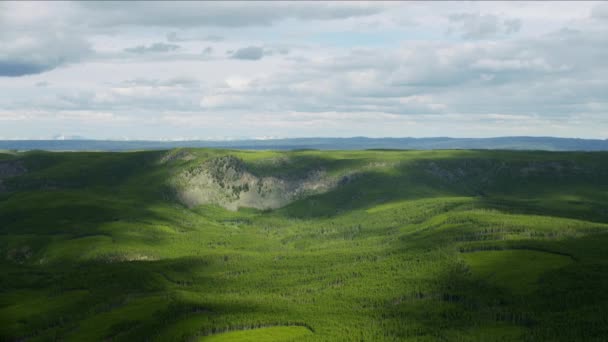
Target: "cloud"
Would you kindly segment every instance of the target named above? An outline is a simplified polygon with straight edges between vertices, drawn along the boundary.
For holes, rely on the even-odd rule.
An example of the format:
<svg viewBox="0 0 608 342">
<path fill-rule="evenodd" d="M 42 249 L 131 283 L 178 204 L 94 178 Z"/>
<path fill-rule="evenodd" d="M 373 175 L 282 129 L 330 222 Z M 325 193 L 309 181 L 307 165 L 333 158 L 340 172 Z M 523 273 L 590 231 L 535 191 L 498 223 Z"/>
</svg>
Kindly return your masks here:
<svg viewBox="0 0 608 342">
<path fill-rule="evenodd" d="M 400 3 L 380 4 L 357 2 L 319 3 L 315 2 L 169 3 L 36 3 L 0 2 L 0 75 L 13 77 L 0 77 L 0 105 L 6 118 L 0 128 L 0 136 L 37 134 L 51 130 L 46 126 L 53 121 L 53 133 L 68 130 L 65 125 L 75 132 L 88 131 L 105 137 L 137 134 L 141 137 L 227 135 L 387 135 L 506 134 L 510 132 L 569 132 L 590 135 L 608 131 L 608 123 L 604 118 L 608 112 L 608 28 L 604 21 L 604 7 L 595 4 L 482 2 L 478 3 Z M 181 125 L 167 127 L 167 117 Z M 412 26 L 399 25 L 414 20 Z M 113 119 L 100 113 L 113 113 Z"/>
<path fill-rule="evenodd" d="M 520 31 L 522 26 L 522 22 L 521 19 L 507 19 L 509 20 L 504 20 L 504 25 L 505 33 L 507 34 L 516 33 Z"/>
<path fill-rule="evenodd" d="M 31 35 L 18 35 L 10 36 L 4 32 L 4 39 L 0 34 L 0 39 L 3 39 L 3 43 L 0 47 L 0 77 L 15 77 L 38 74 L 52 70 L 58 67 L 77 62 L 91 53 L 89 44 L 77 37 L 58 35 L 45 35 L 41 34 Z"/>
<path fill-rule="evenodd" d="M 124 49 L 125 52 L 140 54 L 151 53 L 161 53 L 174 51 L 180 48 L 180 46 L 175 44 L 169 44 L 158 42 L 147 46 L 141 45 L 135 47 L 129 48 Z"/>
<path fill-rule="evenodd" d="M 161 80 L 157 79 L 141 78 L 125 80 L 126 81 L 121 82 L 120 86 L 138 86 L 161 87 L 197 87 L 201 84 L 196 78 L 185 76 L 175 77 L 168 79 Z"/>
<path fill-rule="evenodd" d="M 231 58 L 235 59 L 246 60 L 257 60 L 261 59 L 264 55 L 264 50 L 262 47 L 250 46 L 249 47 L 241 48 L 233 52 Z"/>
<path fill-rule="evenodd" d="M 608 4 L 606 3 L 600 3 L 592 8 L 591 15 L 592 18 L 603 20 L 608 20 Z"/>
<path fill-rule="evenodd" d="M 219 42 L 224 40 L 224 37 L 217 35 L 207 35 L 201 40 L 215 42 Z"/>
<path fill-rule="evenodd" d="M 521 28 L 523 22 L 519 19 L 508 19 L 501 21 L 498 16 L 491 14 L 469 13 L 459 13 L 457 14 L 453 14 L 448 17 L 450 22 L 452 25 L 450 30 L 458 32 L 465 39 L 485 39 L 495 37 L 500 34 L 510 34 L 518 32 Z"/>
<path fill-rule="evenodd" d="M 169 32 L 166 36 L 167 41 L 172 42 L 181 42 L 196 41 L 219 42 L 224 40 L 224 37 L 217 35 L 193 35 L 191 34 L 185 37 L 177 35 L 177 32 Z"/>
<path fill-rule="evenodd" d="M 63 11 L 67 4 L 58 4 L 54 6 L 44 3 L 29 3 L 7 2 L 0 4 L 0 63 L 0 77 L 16 77 L 40 74 L 67 65 L 79 62 L 92 54 L 92 48 L 88 41 L 75 31 L 65 28 L 61 23 Z"/>
<path fill-rule="evenodd" d="M 538 37 L 488 42 L 483 41 L 459 42 L 410 42 L 397 49 L 353 49 L 342 54 L 297 62 L 292 68 L 273 74 L 239 80 L 227 79 L 224 86 L 212 86 L 200 102 L 203 109 L 212 109 L 216 112 L 227 111 L 278 113 L 290 111 L 355 113 L 370 112 L 409 116 L 435 115 L 451 120 L 448 114 L 455 113 L 480 115 L 498 113 L 514 116 L 541 116 L 547 118 L 567 117 L 577 113 L 598 113 L 608 108 L 608 100 L 602 90 L 607 84 L 608 67 L 602 56 L 608 57 L 608 37 L 598 33 L 572 36 L 572 32 L 559 32 Z"/>
<path fill-rule="evenodd" d="M 92 25 L 105 26 L 110 25 L 114 26 L 127 25 L 181 27 L 201 27 L 210 26 L 229 27 L 268 26 L 287 19 L 312 20 L 329 20 L 368 16 L 378 13 L 383 10 L 383 6 L 372 3 L 318 3 L 282 2 L 171 2 L 159 2 L 141 3 L 137 2 L 117 3 L 100 1 L 78 3 L 80 10 L 86 13 Z"/>
<path fill-rule="evenodd" d="M 543 58 L 535 58 L 526 60 L 524 59 L 479 59 L 471 64 L 472 68 L 491 72 L 516 71 L 526 71 L 530 70 L 545 71 L 549 71 L 553 69 Z"/>
<path fill-rule="evenodd" d="M 144 78 L 130 79 L 93 92 L 79 92 L 75 94 L 67 94 L 63 96 L 63 100 L 73 104 L 75 108 L 83 109 L 92 108 L 109 111 L 130 109 L 135 112 L 139 110 L 187 110 L 198 109 L 198 98 L 201 91 L 199 81 L 194 78 L 185 76 L 166 79 L 154 79 Z"/>
<path fill-rule="evenodd" d="M 290 49 L 286 47 L 270 47 L 268 48 L 264 48 L 263 52 L 264 56 L 269 56 L 277 54 L 280 55 L 288 55 L 290 51 Z"/>
<path fill-rule="evenodd" d="M 0 60 L 0 76 L 15 77 L 33 74 L 38 74 L 48 70 L 52 69 L 56 66 L 40 64 L 24 61 Z"/>
</svg>

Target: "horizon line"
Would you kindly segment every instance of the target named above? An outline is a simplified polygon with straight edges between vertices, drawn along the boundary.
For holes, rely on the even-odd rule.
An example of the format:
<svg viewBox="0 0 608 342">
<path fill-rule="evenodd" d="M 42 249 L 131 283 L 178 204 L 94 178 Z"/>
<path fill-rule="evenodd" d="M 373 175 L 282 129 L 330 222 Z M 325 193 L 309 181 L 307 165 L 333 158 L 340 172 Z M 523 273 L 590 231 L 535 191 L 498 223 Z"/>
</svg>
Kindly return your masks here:
<svg viewBox="0 0 608 342">
<path fill-rule="evenodd" d="M 540 136 L 528 135 L 506 135 L 504 136 L 480 137 L 468 137 L 436 136 L 416 137 L 408 136 L 390 136 L 380 137 L 358 136 L 341 137 L 337 136 L 314 136 L 292 137 L 236 137 L 214 138 L 136 138 L 132 139 L 128 138 L 92 138 L 76 136 L 71 136 L 56 138 L 0 138 L 0 141 L 94 141 L 117 142 L 157 142 L 161 143 L 166 142 L 225 142 L 252 141 L 275 141 L 286 140 L 309 139 L 368 139 L 372 140 L 387 139 L 415 139 L 419 140 L 428 139 L 451 139 L 455 140 L 460 139 L 480 140 L 493 139 L 518 138 L 525 138 L 540 139 L 544 138 L 559 139 L 582 140 L 591 140 L 606 141 L 608 138 L 578 137 L 568 137 L 544 135 Z"/>
</svg>

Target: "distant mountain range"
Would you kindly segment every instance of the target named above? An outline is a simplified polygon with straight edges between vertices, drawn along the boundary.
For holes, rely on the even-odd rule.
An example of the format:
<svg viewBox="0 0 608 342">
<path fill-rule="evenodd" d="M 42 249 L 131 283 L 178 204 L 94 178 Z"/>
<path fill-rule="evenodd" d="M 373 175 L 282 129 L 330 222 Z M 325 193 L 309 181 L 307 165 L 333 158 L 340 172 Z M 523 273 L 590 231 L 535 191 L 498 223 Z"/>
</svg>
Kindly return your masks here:
<svg viewBox="0 0 608 342">
<path fill-rule="evenodd" d="M 443 149 L 499 149 L 522 150 L 573 151 L 608 151 L 608 140 L 546 137 L 522 137 L 472 138 L 454 138 L 444 137 L 422 138 L 372 138 L 362 137 L 340 138 L 298 138 L 255 140 L 208 141 L 199 140 L 193 141 L 130 141 L 96 140 L 10 140 L 0 141 L 0 150 L 37 150 L 60 151 L 113 151 L 169 149 L 180 147 L 199 147 L 260 150 L 264 149 L 281 150 L 308 149 L 331 150 L 390 149 L 413 149 L 420 150 Z"/>
</svg>

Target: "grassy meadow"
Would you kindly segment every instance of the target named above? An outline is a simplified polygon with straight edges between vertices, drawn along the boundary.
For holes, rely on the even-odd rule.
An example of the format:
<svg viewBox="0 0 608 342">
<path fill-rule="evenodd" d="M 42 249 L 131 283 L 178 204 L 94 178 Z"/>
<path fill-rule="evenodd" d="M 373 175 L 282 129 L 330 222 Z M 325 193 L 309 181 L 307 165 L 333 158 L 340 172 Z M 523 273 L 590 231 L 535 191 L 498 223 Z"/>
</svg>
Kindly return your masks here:
<svg viewBox="0 0 608 342">
<path fill-rule="evenodd" d="M 448 151 L 250 151 L 207 149 L 177 149 L 168 151 L 118 152 L 25 152 L 0 154 L 0 341 L 472 341 L 607 341 L 608 333 L 608 153 L 456 150 Z M 278 209 L 227 208 L 211 203 L 189 207 L 178 200 L 175 176 L 229 154 L 253 177 L 272 177 L 277 182 L 296 180 L 321 169 L 325 178 L 340 180 L 328 191 L 301 195 Z"/>
</svg>

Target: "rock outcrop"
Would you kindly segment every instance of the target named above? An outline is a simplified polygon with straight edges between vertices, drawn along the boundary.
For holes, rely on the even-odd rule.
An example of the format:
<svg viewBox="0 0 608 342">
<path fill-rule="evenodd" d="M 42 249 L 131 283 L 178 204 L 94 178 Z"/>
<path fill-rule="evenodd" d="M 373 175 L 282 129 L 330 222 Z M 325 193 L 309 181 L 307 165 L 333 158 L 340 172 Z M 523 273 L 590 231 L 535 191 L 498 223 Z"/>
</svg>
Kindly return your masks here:
<svg viewBox="0 0 608 342">
<path fill-rule="evenodd" d="M 258 176 L 249 171 L 246 164 L 242 160 L 230 155 L 210 159 L 197 166 L 179 173 L 173 180 L 179 200 L 190 207 L 203 204 L 216 204 L 231 210 L 236 210 L 240 207 L 247 207 L 261 209 L 276 209 L 303 197 L 326 192 L 338 186 L 346 184 L 353 178 L 353 174 L 336 176 L 331 176 L 322 168 L 312 169 L 296 178 L 285 176 Z"/>
</svg>

